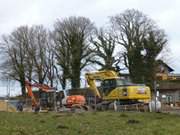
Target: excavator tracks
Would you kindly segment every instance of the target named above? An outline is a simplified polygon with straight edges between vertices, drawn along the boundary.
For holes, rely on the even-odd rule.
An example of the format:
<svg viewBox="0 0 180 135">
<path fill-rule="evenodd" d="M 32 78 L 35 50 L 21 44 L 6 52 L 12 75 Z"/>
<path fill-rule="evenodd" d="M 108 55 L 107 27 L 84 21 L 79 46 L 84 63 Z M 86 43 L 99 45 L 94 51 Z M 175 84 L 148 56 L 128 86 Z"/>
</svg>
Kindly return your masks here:
<svg viewBox="0 0 180 135">
<path fill-rule="evenodd" d="M 129 104 L 127 104 L 121 105 L 115 102 L 107 102 L 109 101 L 105 102 L 99 103 L 93 107 L 100 111 L 104 111 L 111 110 L 123 112 L 126 111 L 133 111 L 144 112 L 148 112 L 149 110 L 149 104 L 145 103 L 147 104 L 143 103 Z"/>
</svg>

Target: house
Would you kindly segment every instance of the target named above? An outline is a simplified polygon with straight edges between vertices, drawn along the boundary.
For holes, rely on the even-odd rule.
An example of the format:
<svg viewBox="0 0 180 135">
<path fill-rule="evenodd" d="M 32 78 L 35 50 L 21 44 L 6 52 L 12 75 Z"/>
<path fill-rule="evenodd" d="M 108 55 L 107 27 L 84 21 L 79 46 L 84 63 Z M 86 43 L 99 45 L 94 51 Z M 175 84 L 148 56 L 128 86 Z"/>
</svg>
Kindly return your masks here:
<svg viewBox="0 0 180 135">
<path fill-rule="evenodd" d="M 157 78 L 156 76 L 157 82 L 157 91 L 159 92 L 158 96 L 160 101 L 165 104 L 172 104 L 176 105 L 180 103 L 180 74 L 177 74 L 173 73 L 174 69 L 170 67 L 170 66 L 163 62 L 164 61 L 159 60 L 158 62 L 157 73 Z"/>
</svg>

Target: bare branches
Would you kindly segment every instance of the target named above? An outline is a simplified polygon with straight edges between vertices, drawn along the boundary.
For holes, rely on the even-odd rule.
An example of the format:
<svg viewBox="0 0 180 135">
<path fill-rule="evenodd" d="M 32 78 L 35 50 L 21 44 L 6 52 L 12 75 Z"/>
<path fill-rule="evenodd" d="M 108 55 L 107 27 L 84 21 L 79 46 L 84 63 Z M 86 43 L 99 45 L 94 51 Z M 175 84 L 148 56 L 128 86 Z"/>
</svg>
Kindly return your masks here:
<svg viewBox="0 0 180 135">
<path fill-rule="evenodd" d="M 68 78 L 72 79 L 71 80 L 72 87 L 79 87 L 80 85 L 80 73 L 81 69 L 85 67 L 87 65 L 90 54 L 91 56 L 91 51 L 89 51 L 90 44 L 88 43 L 88 39 L 92 33 L 94 28 L 93 24 L 91 22 L 88 18 L 82 17 L 70 17 L 62 20 L 58 20 L 55 24 L 54 27 L 55 29 L 53 33 L 53 37 L 55 45 L 55 52 L 57 59 L 58 63 L 61 67 L 63 71 L 64 80 Z"/>
<path fill-rule="evenodd" d="M 94 25 L 87 17 L 77 17 L 73 16 L 59 20 L 54 23 L 54 30 L 50 32 L 41 25 L 36 25 L 31 27 L 25 26 L 19 27 L 7 36 L 3 36 L 3 40 L 0 44 L 0 51 L 2 55 L 1 68 L 4 75 L 12 79 L 19 81 L 22 87 L 22 93 L 25 94 L 25 87 L 24 83 L 26 79 L 30 81 L 34 80 L 39 83 L 44 83 L 46 80 L 52 87 L 58 80 L 61 84 L 63 89 L 65 89 L 67 79 L 71 81 L 71 85 L 75 88 L 80 86 L 80 78 L 81 72 L 85 67 L 97 65 L 103 69 L 115 69 L 116 66 L 122 66 L 124 64 L 128 69 L 133 78 L 141 80 L 137 77 L 141 77 L 141 72 L 145 72 L 145 67 L 150 70 L 150 63 L 154 63 L 157 57 L 168 43 L 164 31 L 158 28 L 154 22 L 141 12 L 133 9 L 131 10 L 127 10 L 123 13 L 111 17 L 110 21 L 112 25 L 111 32 L 109 26 L 107 32 L 103 29 L 96 30 Z M 141 56 L 141 50 L 146 50 L 146 56 Z"/>
<path fill-rule="evenodd" d="M 29 45 L 29 30 L 27 26 L 23 26 L 18 28 L 9 35 L 8 36 L 4 36 L 3 41 L 3 46 L 6 51 L 5 52 L 7 53 L 4 53 L 6 59 L 4 59 L 4 63 L 5 63 L 2 68 L 3 68 L 3 72 L 7 74 L 11 78 L 19 81 L 22 87 L 22 93 L 25 97 L 25 87 L 24 82 L 25 84 L 25 78 L 27 71 L 28 67 L 27 63 L 29 63 L 29 60 L 27 54 L 27 49 Z"/>
<path fill-rule="evenodd" d="M 101 67 L 101 69 L 114 69 L 113 65 L 116 63 L 117 66 L 120 61 L 117 61 L 115 58 L 115 53 L 118 53 L 116 52 L 115 51 L 116 43 L 115 39 L 112 35 L 111 33 L 107 32 L 105 32 L 102 28 L 96 33 L 96 37 L 94 40 L 92 37 L 91 41 L 95 47 L 92 51 L 96 55 L 96 59 L 95 60 L 91 60 L 92 63 L 95 63 Z"/>
<path fill-rule="evenodd" d="M 167 41 L 166 36 L 162 30 L 157 27 L 154 21 L 149 18 L 141 12 L 137 10 L 131 9 L 133 10 L 127 10 L 124 12 L 118 15 L 111 17 L 110 22 L 111 22 L 116 39 L 117 43 L 121 45 L 125 48 L 125 52 L 123 53 L 124 61 L 125 64 L 128 69 L 133 80 L 137 82 L 144 82 L 144 78 L 148 78 L 150 75 L 144 74 L 150 71 L 153 71 L 152 75 L 154 75 L 154 69 L 156 58 L 161 52 L 162 50 L 166 45 Z M 141 54 L 142 49 L 143 50 L 147 51 L 145 56 L 141 55 Z"/>
</svg>

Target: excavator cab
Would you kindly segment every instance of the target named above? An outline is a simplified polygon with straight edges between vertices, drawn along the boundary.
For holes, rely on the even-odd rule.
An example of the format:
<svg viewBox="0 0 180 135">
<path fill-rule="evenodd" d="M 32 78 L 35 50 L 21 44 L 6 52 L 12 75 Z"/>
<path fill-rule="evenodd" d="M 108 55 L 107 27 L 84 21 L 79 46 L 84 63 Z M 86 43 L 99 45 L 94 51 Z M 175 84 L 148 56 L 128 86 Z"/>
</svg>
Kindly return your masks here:
<svg viewBox="0 0 180 135">
<path fill-rule="evenodd" d="M 86 73 L 86 78 L 87 82 L 90 87 L 90 88 L 98 98 L 99 98 L 103 101 L 121 101 L 129 103 L 143 102 L 149 102 L 151 98 L 151 93 L 150 88 L 144 85 L 134 84 L 130 82 L 130 80 L 124 77 L 124 78 L 119 76 L 117 72 L 110 70 L 105 70 L 103 71 L 99 71 L 90 73 Z M 101 85 L 100 88 L 97 86 L 96 81 L 97 81 L 99 80 L 101 81 Z"/>
<path fill-rule="evenodd" d="M 116 78 L 114 79 L 106 79 L 101 82 L 101 92 L 100 93 L 106 96 L 113 90 L 118 87 L 122 87 L 131 86 L 134 84 L 129 81 L 122 78 Z"/>
<path fill-rule="evenodd" d="M 53 91 L 51 92 L 47 92 L 41 91 L 40 94 L 40 105 L 42 109 L 53 110 L 54 106 L 55 99 L 54 96 L 54 92 Z"/>
</svg>

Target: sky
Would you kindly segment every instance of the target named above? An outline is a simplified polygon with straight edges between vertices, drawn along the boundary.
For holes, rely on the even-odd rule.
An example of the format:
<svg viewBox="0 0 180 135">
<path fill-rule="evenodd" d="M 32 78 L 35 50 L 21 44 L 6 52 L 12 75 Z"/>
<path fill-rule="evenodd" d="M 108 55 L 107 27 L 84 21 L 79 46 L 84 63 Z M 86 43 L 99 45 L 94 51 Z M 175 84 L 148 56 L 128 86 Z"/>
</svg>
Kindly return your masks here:
<svg viewBox="0 0 180 135">
<path fill-rule="evenodd" d="M 141 11 L 156 22 L 158 26 L 162 29 L 164 29 L 166 34 L 167 34 L 169 50 L 168 51 L 168 58 L 166 58 L 166 62 L 174 69 L 176 73 L 180 73 L 180 52 L 179 54 L 180 47 L 179 42 L 180 44 L 180 25 L 179 27 L 180 21 L 180 0 L 0 0 L 0 36 L 4 34 L 8 34 L 12 31 L 19 26 L 26 25 L 36 25 L 43 24 L 46 28 L 52 29 L 54 23 L 57 19 L 61 19 L 65 17 L 74 16 L 82 16 L 90 18 L 92 22 L 94 22 L 97 27 L 99 27 L 107 25 L 109 18 L 109 16 L 113 16 L 123 12 L 124 10 L 133 8 Z"/>
</svg>

